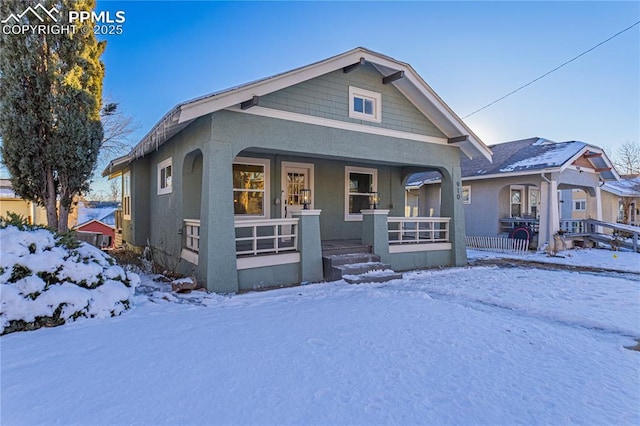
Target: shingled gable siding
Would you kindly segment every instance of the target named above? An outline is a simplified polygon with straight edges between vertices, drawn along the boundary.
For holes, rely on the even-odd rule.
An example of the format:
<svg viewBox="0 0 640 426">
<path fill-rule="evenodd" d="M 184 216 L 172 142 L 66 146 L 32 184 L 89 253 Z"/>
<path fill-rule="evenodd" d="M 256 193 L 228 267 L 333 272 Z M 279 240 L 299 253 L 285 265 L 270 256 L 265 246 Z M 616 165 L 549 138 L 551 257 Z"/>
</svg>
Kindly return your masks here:
<svg viewBox="0 0 640 426">
<path fill-rule="evenodd" d="M 445 137 L 443 133 L 431 122 L 391 84 L 382 85 L 382 75 L 372 66 L 367 64 L 345 75 L 341 69 L 313 79 L 264 96 L 260 98 L 260 106 L 285 111 L 342 121 L 349 122 L 436 137 Z M 380 123 L 350 118 L 348 113 L 349 95 L 349 86 L 353 86 L 382 94 L 382 122 Z"/>
</svg>

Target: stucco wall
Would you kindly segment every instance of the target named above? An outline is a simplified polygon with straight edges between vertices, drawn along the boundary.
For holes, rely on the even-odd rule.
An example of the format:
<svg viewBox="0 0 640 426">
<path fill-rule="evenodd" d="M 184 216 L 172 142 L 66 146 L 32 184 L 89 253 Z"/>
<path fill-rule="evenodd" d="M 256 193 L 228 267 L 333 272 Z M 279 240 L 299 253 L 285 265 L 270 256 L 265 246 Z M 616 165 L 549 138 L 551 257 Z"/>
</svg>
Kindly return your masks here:
<svg viewBox="0 0 640 426">
<path fill-rule="evenodd" d="M 6 216 L 8 212 L 20 215 L 27 219 L 31 224 L 46 225 L 47 223 L 46 210 L 42 207 L 38 206 L 31 202 L 17 198 L 4 198 L 0 200 L 0 216 Z"/>
</svg>

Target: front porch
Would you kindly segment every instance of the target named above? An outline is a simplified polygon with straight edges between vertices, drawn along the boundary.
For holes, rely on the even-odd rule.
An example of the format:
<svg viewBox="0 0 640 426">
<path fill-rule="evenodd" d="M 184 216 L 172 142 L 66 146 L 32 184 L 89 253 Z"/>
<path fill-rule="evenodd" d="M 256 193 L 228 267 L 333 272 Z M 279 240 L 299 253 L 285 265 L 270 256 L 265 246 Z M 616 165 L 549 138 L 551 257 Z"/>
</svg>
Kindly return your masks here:
<svg viewBox="0 0 640 426">
<path fill-rule="evenodd" d="M 305 282 L 317 282 L 335 279 L 324 264 L 322 259 L 332 255 L 368 252 L 385 265 L 399 271 L 451 263 L 453 258 L 449 227 L 452 219 L 439 217 L 389 217 L 389 210 L 362 210 L 362 234 L 360 239 L 322 240 L 320 230 L 321 210 L 303 210 L 293 213 L 293 218 L 275 219 L 238 220 L 234 221 L 235 237 L 235 256 L 239 290 L 249 290 L 278 285 L 289 285 Z M 182 258 L 196 265 L 200 262 L 200 220 L 186 219 L 184 223 L 184 240 Z"/>
</svg>

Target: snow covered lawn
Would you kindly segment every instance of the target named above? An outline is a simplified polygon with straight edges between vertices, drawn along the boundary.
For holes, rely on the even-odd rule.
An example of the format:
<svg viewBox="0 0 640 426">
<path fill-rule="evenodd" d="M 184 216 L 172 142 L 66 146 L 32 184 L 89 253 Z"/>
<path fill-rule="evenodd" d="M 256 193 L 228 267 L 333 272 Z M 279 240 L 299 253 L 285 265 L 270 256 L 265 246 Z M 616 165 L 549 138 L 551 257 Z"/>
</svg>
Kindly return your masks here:
<svg viewBox="0 0 640 426">
<path fill-rule="evenodd" d="M 628 350 L 640 335 L 640 278 L 637 274 L 583 273 L 525 268 L 476 267 L 406 273 L 404 279 L 382 284 L 347 285 L 343 281 L 226 297 L 195 292 L 181 297 L 165 293 L 167 288 L 143 279 L 142 289 L 156 288 L 154 294 L 137 296 L 134 310 L 115 318 L 86 320 L 56 328 L 6 335 L 1 338 L 1 424 L 330 424 L 640 424 L 640 352 Z"/>
</svg>

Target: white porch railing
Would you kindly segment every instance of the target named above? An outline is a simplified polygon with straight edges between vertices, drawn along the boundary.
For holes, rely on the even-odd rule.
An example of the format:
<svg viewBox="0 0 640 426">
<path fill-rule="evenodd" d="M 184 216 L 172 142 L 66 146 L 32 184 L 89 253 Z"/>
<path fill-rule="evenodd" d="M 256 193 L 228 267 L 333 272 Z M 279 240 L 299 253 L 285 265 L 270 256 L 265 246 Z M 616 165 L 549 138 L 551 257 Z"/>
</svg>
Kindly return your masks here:
<svg viewBox="0 0 640 426">
<path fill-rule="evenodd" d="M 561 219 L 560 222 L 560 231 L 563 231 L 567 233 L 577 233 L 579 234 L 587 232 L 585 220 Z"/>
<path fill-rule="evenodd" d="M 200 219 L 184 219 L 185 231 L 185 247 L 190 250 L 194 252 L 199 252 L 200 226 Z"/>
<path fill-rule="evenodd" d="M 388 217 L 389 244 L 401 244 L 430 243 L 449 242 L 449 230 L 450 218 L 440 217 Z"/>
<path fill-rule="evenodd" d="M 241 220 L 235 221 L 236 247 L 236 256 L 249 255 L 254 255 L 271 253 L 273 254 L 288 251 L 296 251 L 298 246 L 298 218 L 289 219 L 275 219 Z"/>
</svg>

